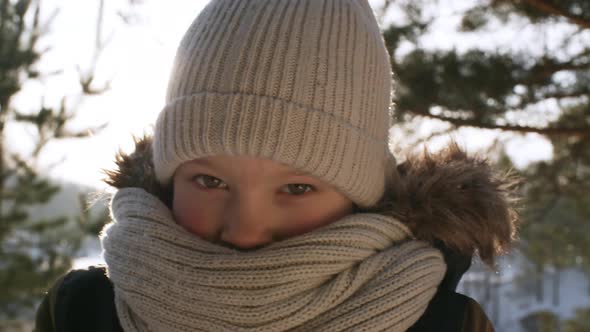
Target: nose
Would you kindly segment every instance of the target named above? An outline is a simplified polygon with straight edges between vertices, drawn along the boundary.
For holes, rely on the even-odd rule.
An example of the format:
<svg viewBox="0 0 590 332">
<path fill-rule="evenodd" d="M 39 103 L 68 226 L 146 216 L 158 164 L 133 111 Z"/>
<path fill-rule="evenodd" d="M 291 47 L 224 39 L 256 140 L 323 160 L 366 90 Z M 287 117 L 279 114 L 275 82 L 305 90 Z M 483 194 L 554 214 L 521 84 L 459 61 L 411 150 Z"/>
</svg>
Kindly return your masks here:
<svg viewBox="0 0 590 332">
<path fill-rule="evenodd" d="M 253 195 L 244 195 L 230 200 L 227 207 L 224 216 L 224 221 L 221 232 L 220 239 L 226 245 L 240 249 L 254 249 L 269 244 L 272 240 L 272 221 L 274 216 L 268 207 L 268 204 Z"/>
</svg>

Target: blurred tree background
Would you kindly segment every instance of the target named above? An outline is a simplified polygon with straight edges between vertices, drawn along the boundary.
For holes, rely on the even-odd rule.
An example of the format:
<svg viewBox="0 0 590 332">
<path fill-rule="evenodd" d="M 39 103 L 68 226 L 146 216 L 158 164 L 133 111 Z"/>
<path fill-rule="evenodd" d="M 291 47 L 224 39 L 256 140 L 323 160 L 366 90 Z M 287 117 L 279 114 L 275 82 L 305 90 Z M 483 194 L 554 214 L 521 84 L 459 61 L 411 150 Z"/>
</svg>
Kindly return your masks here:
<svg viewBox="0 0 590 332">
<path fill-rule="evenodd" d="M 590 273 L 590 0 L 474 0 L 464 1 L 424 0 L 386 0 L 379 12 L 382 18 L 394 16 L 382 25 L 387 46 L 392 56 L 393 71 L 397 81 L 394 109 L 399 128 L 406 135 L 414 130 L 418 121 L 435 120 L 441 128 L 425 139 L 430 139 L 466 128 L 474 128 L 483 132 L 494 131 L 500 137 L 493 146 L 498 158 L 510 166 L 510 159 L 506 158 L 506 142 L 513 138 L 533 133 L 542 137 L 553 146 L 553 155 L 550 160 L 532 163 L 518 172 L 525 177 L 523 211 L 524 223 L 520 232 L 520 250 L 529 261 L 535 271 L 541 273 L 547 269 L 581 268 Z M 587 311 L 578 313 L 578 322 L 568 321 L 567 331 L 586 331 L 590 321 Z M 453 24 L 453 31 L 445 36 L 441 22 L 444 18 Z M 450 4 L 456 11 L 440 15 L 442 10 Z M 423 137 L 408 145 L 421 142 Z"/>
<path fill-rule="evenodd" d="M 507 168 L 513 166 L 506 150 L 510 141 L 524 136 L 537 135 L 553 147 L 553 158 L 529 164 L 517 171 L 525 177 L 523 215 L 526 222 L 520 231 L 521 242 L 520 251 L 526 256 L 535 272 L 574 267 L 590 272 L 590 107 L 590 0 L 385 0 L 381 8 L 377 8 L 396 78 L 395 113 L 397 130 L 391 132 L 402 137 L 399 148 L 407 148 L 470 128 L 486 135 L 491 133 L 498 137 L 488 152 Z M 41 48 L 39 41 L 49 34 L 52 20 L 59 17 L 56 11 L 46 21 L 40 20 L 43 0 L 0 0 L 0 331 L 4 322 L 30 315 L 41 295 L 59 276 L 69 269 L 86 236 L 96 234 L 106 219 L 106 213 L 90 214 L 82 199 L 78 216 L 34 217 L 31 211 L 52 201 L 62 189 L 61 184 L 47 177 L 37 162 L 48 144 L 66 139 L 83 139 L 91 132 L 99 131 L 101 127 L 72 131 L 68 125 L 80 111 L 77 104 L 65 97 L 56 105 L 45 105 L 42 96 L 30 96 L 40 100 L 39 107 L 32 109 L 16 109 L 12 100 L 26 82 L 60 74 L 60 72 L 43 72 L 38 67 L 39 60 L 50 50 Z M 79 92 L 81 97 L 96 96 L 110 88 L 108 82 L 96 82 L 96 65 L 107 42 L 103 35 L 104 0 L 96 0 L 98 12 L 96 23 L 95 52 L 89 67 L 79 71 Z M 551 330 L 557 324 L 566 332 L 587 331 L 590 324 L 589 310 L 580 309 L 572 319 L 559 323 L 552 312 L 539 312 L 526 322 L 536 330 Z M 35 144 L 30 154 L 23 154 L 17 150 L 18 142 L 6 142 L 6 125 L 28 126 L 34 134 Z M 417 131 L 421 123 L 436 123 L 436 129 L 425 136 Z M 126 22 L 133 22 L 133 13 L 121 13 L 120 18 Z M 142 2 L 138 0 L 126 0 L 130 3 Z"/>
<path fill-rule="evenodd" d="M 109 215 L 105 209 L 95 214 L 87 207 L 85 193 L 81 192 L 79 201 L 69 202 L 70 206 L 80 204 L 79 213 L 75 216 L 67 216 L 64 211 L 53 211 L 47 215 L 35 213 L 41 207 L 50 203 L 61 191 L 61 184 L 45 175 L 47 170 L 40 167 L 38 161 L 47 145 L 65 139 L 82 139 L 101 130 L 104 126 L 74 131 L 69 128 L 70 121 L 75 118 L 80 99 L 86 96 L 100 95 L 109 88 L 108 83 L 95 83 L 95 67 L 106 44 L 102 32 L 104 0 L 95 2 L 98 9 L 96 26 L 95 47 L 93 58 L 88 68 L 79 68 L 79 81 L 71 83 L 79 85 L 79 97 L 76 103 L 64 96 L 58 105 L 46 105 L 42 95 L 28 97 L 39 100 L 39 107 L 32 109 L 18 109 L 13 104 L 13 99 L 22 89 L 23 85 L 32 80 L 42 81 L 51 76 L 60 75 L 62 71 L 44 72 L 38 68 L 39 61 L 51 48 L 42 49 L 40 42 L 49 34 L 52 22 L 58 15 L 58 10 L 49 14 L 47 20 L 41 20 L 42 0 L 0 0 L 0 330 L 14 328 L 21 318 L 31 319 L 35 308 L 44 293 L 57 278 L 69 270 L 85 239 L 90 235 L 96 236 Z M 19 149 L 26 142 L 6 141 L 6 128 L 11 125 L 25 126 L 32 134 L 33 150 L 26 153 Z"/>
</svg>

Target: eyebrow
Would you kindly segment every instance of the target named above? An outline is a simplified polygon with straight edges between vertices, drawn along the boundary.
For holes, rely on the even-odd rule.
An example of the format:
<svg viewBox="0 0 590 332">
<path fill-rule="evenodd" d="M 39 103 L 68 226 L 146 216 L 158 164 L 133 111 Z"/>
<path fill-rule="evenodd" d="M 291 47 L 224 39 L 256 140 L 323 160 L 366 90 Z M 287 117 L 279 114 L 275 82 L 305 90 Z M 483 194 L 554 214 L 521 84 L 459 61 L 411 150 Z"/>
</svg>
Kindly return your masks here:
<svg viewBox="0 0 590 332">
<path fill-rule="evenodd" d="M 206 159 L 194 159 L 188 162 L 191 164 L 203 165 L 208 166 L 214 166 L 213 163 L 210 162 Z"/>
</svg>

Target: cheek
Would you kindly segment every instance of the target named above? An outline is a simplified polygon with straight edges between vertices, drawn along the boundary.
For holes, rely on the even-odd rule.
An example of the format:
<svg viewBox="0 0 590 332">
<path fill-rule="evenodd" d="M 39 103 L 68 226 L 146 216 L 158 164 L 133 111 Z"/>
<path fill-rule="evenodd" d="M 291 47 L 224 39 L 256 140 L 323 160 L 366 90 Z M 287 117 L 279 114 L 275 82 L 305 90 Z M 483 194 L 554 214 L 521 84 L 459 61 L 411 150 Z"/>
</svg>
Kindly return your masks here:
<svg viewBox="0 0 590 332">
<path fill-rule="evenodd" d="M 217 211 L 215 204 L 204 195 L 193 192 L 192 193 L 181 189 L 177 191 L 175 188 L 172 205 L 172 212 L 177 223 L 182 226 L 188 231 L 204 239 L 210 239 L 214 237 L 221 225 L 220 221 L 221 217 Z"/>
</svg>

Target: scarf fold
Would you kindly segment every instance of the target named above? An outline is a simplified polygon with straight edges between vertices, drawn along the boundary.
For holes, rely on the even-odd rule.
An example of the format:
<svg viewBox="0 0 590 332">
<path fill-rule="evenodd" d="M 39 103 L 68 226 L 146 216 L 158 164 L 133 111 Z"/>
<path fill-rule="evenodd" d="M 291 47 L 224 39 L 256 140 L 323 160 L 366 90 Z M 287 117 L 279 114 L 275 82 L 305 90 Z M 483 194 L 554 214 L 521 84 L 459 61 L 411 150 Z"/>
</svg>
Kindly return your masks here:
<svg viewBox="0 0 590 332">
<path fill-rule="evenodd" d="M 413 325 L 423 313 L 444 275 L 446 267 L 441 253 L 425 243 L 413 239 L 408 228 L 395 219 L 377 214 L 353 214 L 311 232 L 275 243 L 251 252 L 241 252 L 202 240 L 175 223 L 169 209 L 157 198 L 142 189 L 126 188 L 118 191 L 111 203 L 112 222 L 105 227 L 101 235 L 103 254 L 114 289 L 117 314 L 125 331 L 337 331 L 404 331 Z"/>
</svg>

